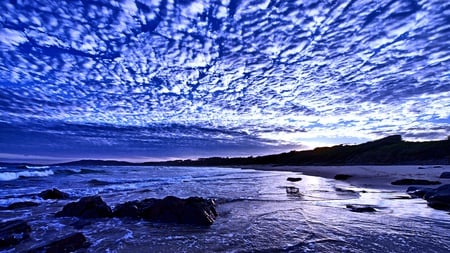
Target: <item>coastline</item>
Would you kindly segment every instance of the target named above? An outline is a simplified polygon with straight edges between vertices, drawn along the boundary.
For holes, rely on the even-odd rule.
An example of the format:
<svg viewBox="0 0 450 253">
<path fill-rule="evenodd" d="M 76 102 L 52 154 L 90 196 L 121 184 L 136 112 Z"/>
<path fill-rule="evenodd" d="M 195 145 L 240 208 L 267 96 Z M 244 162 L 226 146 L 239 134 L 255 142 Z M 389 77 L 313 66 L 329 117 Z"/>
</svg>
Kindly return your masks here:
<svg viewBox="0 0 450 253">
<path fill-rule="evenodd" d="M 249 165 L 247 166 L 239 166 L 243 169 L 250 169 L 268 171 L 281 171 L 298 172 L 305 175 L 332 179 L 338 174 L 342 174 L 351 175 L 351 177 L 344 181 L 356 187 L 362 188 L 385 189 L 396 189 L 400 190 L 405 189 L 410 185 L 392 185 L 391 182 L 402 179 L 420 179 L 432 181 L 440 181 L 441 185 L 446 184 L 450 184 L 450 178 L 439 178 L 442 172 L 450 172 L 450 165 L 392 165 L 388 166 L 370 165 L 333 166 L 284 166 L 262 165 Z M 430 187 L 437 187 L 438 185 Z"/>
</svg>

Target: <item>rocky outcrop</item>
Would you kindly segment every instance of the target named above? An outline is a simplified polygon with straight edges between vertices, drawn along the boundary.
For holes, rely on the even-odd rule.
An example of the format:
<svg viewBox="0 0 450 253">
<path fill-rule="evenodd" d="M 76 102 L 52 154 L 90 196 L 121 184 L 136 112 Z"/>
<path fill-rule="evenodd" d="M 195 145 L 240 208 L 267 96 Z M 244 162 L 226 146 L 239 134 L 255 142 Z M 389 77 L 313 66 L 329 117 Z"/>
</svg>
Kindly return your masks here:
<svg viewBox="0 0 450 253">
<path fill-rule="evenodd" d="M 351 177 L 352 177 L 351 175 L 343 174 L 338 174 L 333 178 L 336 180 L 346 180 L 350 178 Z"/>
<path fill-rule="evenodd" d="M 376 209 L 374 207 L 366 205 L 361 205 L 350 204 L 346 205 L 346 208 L 353 212 L 357 212 L 361 213 L 366 212 L 376 212 Z"/>
<path fill-rule="evenodd" d="M 73 202 L 68 204 L 63 207 L 63 210 L 55 214 L 57 217 L 66 216 L 76 217 L 83 218 L 95 218 L 112 217 L 112 211 L 110 207 L 104 202 L 100 196 L 91 196 L 82 198 L 77 202 Z"/>
<path fill-rule="evenodd" d="M 147 199 L 140 201 L 132 201 L 117 205 L 114 211 L 114 216 L 119 217 L 142 218 L 149 221 L 184 224 L 201 225 L 209 226 L 213 224 L 217 215 L 214 201 L 198 197 L 192 197 L 185 199 L 181 199 L 173 196 L 169 196 L 163 199 Z"/>
<path fill-rule="evenodd" d="M 407 193 L 413 197 L 416 197 L 425 199 L 430 207 L 437 209 L 444 210 L 450 210 L 450 184 L 446 184 L 441 186 L 434 189 L 426 187 L 418 187 L 412 186 L 407 188 Z"/>
<path fill-rule="evenodd" d="M 406 192 L 413 198 L 424 198 L 425 195 L 430 192 L 434 190 L 433 188 L 425 187 L 421 187 L 411 186 L 409 187 L 408 187 Z"/>
<path fill-rule="evenodd" d="M 152 198 L 139 201 L 131 201 L 119 204 L 115 208 L 113 213 L 110 208 L 99 196 L 83 197 L 77 202 L 70 203 L 64 206 L 62 211 L 56 213 L 56 217 L 67 216 L 85 218 L 91 218 L 114 217 L 123 218 L 125 217 L 137 219 L 141 218 L 150 221 L 169 223 L 200 225 L 204 225 L 208 226 L 212 224 L 217 216 L 214 201 L 198 197 L 192 197 L 185 199 L 169 196 L 163 199 L 156 199 Z"/>
<path fill-rule="evenodd" d="M 450 184 L 446 184 L 439 187 L 425 194 L 423 198 L 427 201 L 429 206 L 436 209 L 445 210 L 450 210 Z"/>
<path fill-rule="evenodd" d="M 443 172 L 442 174 L 441 172 L 440 178 L 446 178 L 444 179 L 450 178 L 450 172 Z"/>
<path fill-rule="evenodd" d="M 17 244 L 23 240 L 29 238 L 29 235 L 31 231 L 31 228 L 26 221 L 22 220 L 11 220 L 13 221 L 1 222 L 0 225 L 0 249 L 6 248 Z"/>
<path fill-rule="evenodd" d="M 298 177 L 289 177 L 288 176 L 287 181 L 292 182 L 297 182 L 302 180 L 302 178 Z"/>
<path fill-rule="evenodd" d="M 441 184 L 441 182 L 437 181 L 432 181 L 420 179 L 400 179 L 402 180 L 397 180 L 390 183 L 393 185 L 434 185 Z"/>
<path fill-rule="evenodd" d="M 45 200 L 50 199 L 67 199 L 69 198 L 69 194 L 63 192 L 55 188 L 54 188 L 50 190 L 48 190 L 42 191 L 42 192 L 38 194 L 38 196 Z"/>
<path fill-rule="evenodd" d="M 19 209 L 23 208 L 34 207 L 32 206 L 37 206 L 40 204 L 35 202 L 29 201 L 24 201 L 22 202 L 16 202 L 9 205 L 6 209 L 11 210 Z"/>
<path fill-rule="evenodd" d="M 46 244 L 29 250 L 27 251 L 28 253 L 43 252 L 73 252 L 78 250 L 81 249 L 89 247 L 89 244 L 83 234 L 78 232 L 79 233 L 74 233 L 61 238 L 57 239 Z"/>
</svg>

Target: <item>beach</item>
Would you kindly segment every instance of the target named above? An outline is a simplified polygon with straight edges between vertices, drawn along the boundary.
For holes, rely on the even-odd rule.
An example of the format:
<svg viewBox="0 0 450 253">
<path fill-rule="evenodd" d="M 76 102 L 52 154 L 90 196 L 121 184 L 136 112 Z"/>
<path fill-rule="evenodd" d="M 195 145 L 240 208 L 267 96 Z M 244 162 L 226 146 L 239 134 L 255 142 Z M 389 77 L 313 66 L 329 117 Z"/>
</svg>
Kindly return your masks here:
<svg viewBox="0 0 450 253">
<path fill-rule="evenodd" d="M 351 175 L 352 176 L 345 181 L 352 185 L 362 188 L 383 189 L 401 189 L 406 187 L 404 186 L 392 185 L 391 182 L 402 179 L 420 179 L 432 181 L 439 181 L 443 184 L 450 184 L 450 178 L 439 178 L 442 173 L 450 171 L 450 165 L 407 165 L 389 166 L 367 165 L 341 166 L 286 166 L 259 165 L 255 166 L 244 166 L 241 168 L 269 171 L 282 171 L 297 172 L 306 175 L 332 179 L 339 174 Z"/>
</svg>

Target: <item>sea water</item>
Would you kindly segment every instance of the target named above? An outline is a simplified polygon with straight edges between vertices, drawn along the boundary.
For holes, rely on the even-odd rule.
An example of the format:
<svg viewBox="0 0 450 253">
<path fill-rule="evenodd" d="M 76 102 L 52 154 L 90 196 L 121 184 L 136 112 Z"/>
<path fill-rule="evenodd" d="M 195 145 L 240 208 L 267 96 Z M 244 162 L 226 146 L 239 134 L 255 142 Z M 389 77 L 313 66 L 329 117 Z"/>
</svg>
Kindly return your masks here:
<svg viewBox="0 0 450 253">
<path fill-rule="evenodd" d="M 446 212 L 429 208 L 423 199 L 401 199 L 405 194 L 403 188 L 383 189 L 365 189 L 353 187 L 345 182 L 304 175 L 292 172 L 262 171 L 234 168 L 160 167 L 52 167 L 0 168 L 0 206 L 5 207 L 12 203 L 27 201 L 38 202 L 39 206 L 13 210 L 0 210 L 0 220 L 26 219 L 32 228 L 31 237 L 13 248 L 5 250 L 11 252 L 26 250 L 74 232 L 82 232 L 91 244 L 87 252 L 450 252 L 450 215 Z M 219 216 L 211 227 L 154 223 L 141 220 L 125 219 L 93 219 L 81 228 L 73 225 L 78 218 L 67 217 L 57 218 L 54 214 L 66 204 L 79 198 L 99 194 L 111 208 L 125 201 L 149 198 L 162 198 L 170 195 L 180 197 L 197 196 L 216 199 Z M 72 200 L 44 200 L 36 196 L 40 191 L 56 188 L 71 195 Z M 373 213 L 355 213 L 345 207 L 350 204 L 365 204 L 375 207 L 377 211 Z M 298 187 L 299 194 L 288 194 L 285 187 Z M 286 177 L 302 177 L 300 182 L 288 182 Z"/>
</svg>

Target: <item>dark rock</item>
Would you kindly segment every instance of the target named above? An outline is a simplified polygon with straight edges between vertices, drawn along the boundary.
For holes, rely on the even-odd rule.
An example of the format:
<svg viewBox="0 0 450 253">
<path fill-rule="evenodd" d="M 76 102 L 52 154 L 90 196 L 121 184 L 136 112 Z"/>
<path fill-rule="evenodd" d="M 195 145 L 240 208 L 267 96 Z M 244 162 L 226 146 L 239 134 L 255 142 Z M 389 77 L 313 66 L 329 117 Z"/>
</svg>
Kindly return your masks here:
<svg viewBox="0 0 450 253">
<path fill-rule="evenodd" d="M 287 181 L 293 182 L 297 182 L 302 180 L 302 178 L 298 177 L 289 177 L 288 176 Z"/>
<path fill-rule="evenodd" d="M 440 178 L 450 178 L 450 172 L 443 172 L 442 174 L 441 172 Z"/>
<path fill-rule="evenodd" d="M 441 186 L 426 194 L 424 197 L 427 201 L 429 206 L 436 209 L 445 210 L 450 210 L 450 184 L 446 184 L 446 185 Z"/>
<path fill-rule="evenodd" d="M 406 191 L 411 197 L 416 198 L 424 198 L 424 196 L 428 193 L 433 191 L 434 190 L 433 188 L 423 187 L 409 186 Z"/>
<path fill-rule="evenodd" d="M 11 220 L 13 221 L 1 222 L 0 225 L 0 249 L 9 247 L 17 244 L 23 240 L 29 238 L 29 235 L 31 231 L 31 228 L 26 221 L 22 220 Z"/>
<path fill-rule="evenodd" d="M 393 185 L 434 185 L 441 184 L 441 182 L 437 181 L 433 181 L 418 179 L 400 179 L 402 180 L 397 180 L 390 183 Z"/>
<path fill-rule="evenodd" d="M 350 178 L 351 177 L 352 177 L 351 175 L 343 174 L 338 174 L 333 178 L 336 180 L 346 180 Z"/>
<path fill-rule="evenodd" d="M 26 252 L 31 253 L 44 252 L 48 253 L 71 252 L 77 251 L 77 250 L 89 247 L 89 244 L 83 234 L 78 232 L 79 233 L 74 233 L 61 238 L 57 239 L 46 244 L 29 250 Z"/>
<path fill-rule="evenodd" d="M 417 168 L 419 169 L 428 169 L 425 167 L 420 166 L 420 167 Z"/>
<path fill-rule="evenodd" d="M 370 206 L 362 205 L 353 205 L 349 204 L 345 206 L 347 207 L 346 208 L 353 212 L 376 212 L 376 209 Z"/>
<path fill-rule="evenodd" d="M 181 199 L 173 196 L 169 196 L 163 199 L 147 199 L 140 201 L 132 201 L 117 205 L 114 211 L 114 216 L 119 217 L 142 218 L 149 221 L 152 221 L 168 223 L 189 224 L 196 225 L 211 225 L 215 220 L 217 214 L 214 201 L 197 197 L 191 197 L 187 199 Z"/>
<path fill-rule="evenodd" d="M 112 217 L 112 211 L 110 207 L 104 202 L 100 196 L 91 196 L 82 198 L 77 202 L 73 202 L 68 204 L 63 207 L 63 210 L 55 214 L 58 217 L 65 216 L 69 216 L 83 218 L 93 218 Z"/>
<path fill-rule="evenodd" d="M 54 188 L 50 190 L 48 190 L 42 191 L 42 192 L 38 194 L 38 196 L 46 200 L 47 199 L 67 199 L 69 198 L 69 194 L 63 192 L 55 188 Z"/>
<path fill-rule="evenodd" d="M 7 208 L 7 209 L 12 210 L 16 209 L 25 208 L 36 206 L 40 205 L 39 204 L 39 203 L 29 201 L 25 201 L 23 202 L 18 202 L 10 204 Z"/>
<path fill-rule="evenodd" d="M 135 218 L 139 218 L 141 215 L 141 211 L 138 207 L 138 202 L 134 201 L 130 202 L 128 202 L 121 204 L 117 205 L 114 209 L 113 214 L 114 217 L 122 218 L 124 217 Z"/>
</svg>

